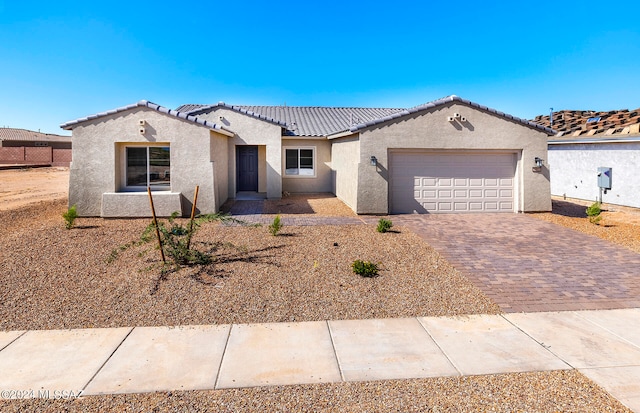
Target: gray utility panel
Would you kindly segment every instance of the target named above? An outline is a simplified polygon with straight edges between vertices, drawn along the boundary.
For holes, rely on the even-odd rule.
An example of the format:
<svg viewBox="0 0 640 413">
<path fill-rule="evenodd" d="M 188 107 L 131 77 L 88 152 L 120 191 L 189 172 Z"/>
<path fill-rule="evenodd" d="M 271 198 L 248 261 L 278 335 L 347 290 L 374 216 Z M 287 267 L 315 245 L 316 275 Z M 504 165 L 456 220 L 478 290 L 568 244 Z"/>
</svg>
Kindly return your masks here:
<svg viewBox="0 0 640 413">
<path fill-rule="evenodd" d="M 598 167 L 598 186 L 601 188 L 610 190 L 612 187 L 612 168 L 608 167 Z"/>
</svg>

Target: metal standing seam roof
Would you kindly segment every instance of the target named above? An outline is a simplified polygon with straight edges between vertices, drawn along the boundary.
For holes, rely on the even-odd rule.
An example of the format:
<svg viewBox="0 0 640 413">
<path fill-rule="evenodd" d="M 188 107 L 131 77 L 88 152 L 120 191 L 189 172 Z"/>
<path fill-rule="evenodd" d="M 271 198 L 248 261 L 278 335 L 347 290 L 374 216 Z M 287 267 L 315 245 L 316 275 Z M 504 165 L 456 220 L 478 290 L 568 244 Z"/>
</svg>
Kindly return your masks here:
<svg viewBox="0 0 640 413">
<path fill-rule="evenodd" d="M 12 128 L 0 128 L 0 140 L 15 141 L 36 141 L 59 142 L 72 142 L 72 136 L 67 136 L 43 133 L 24 129 Z"/>
<path fill-rule="evenodd" d="M 162 113 L 192 122 L 217 131 L 228 136 L 232 136 L 236 134 L 224 126 L 202 119 L 196 117 L 180 111 L 167 108 L 145 100 L 141 100 L 141 101 L 104 112 L 102 112 L 92 115 L 67 122 L 60 125 L 61 129 L 70 130 L 74 126 L 92 120 L 111 115 L 139 107 L 147 107 Z"/>
<path fill-rule="evenodd" d="M 223 107 L 280 125 L 286 129 L 285 136 L 329 136 L 346 132 L 357 132 L 363 129 L 405 116 L 453 102 L 458 102 L 496 115 L 511 120 L 529 127 L 543 131 L 549 135 L 555 135 L 556 132 L 552 129 L 539 124 L 504 113 L 456 96 L 452 95 L 408 109 L 396 108 L 325 107 L 281 106 L 255 106 L 229 105 L 222 102 L 212 105 L 185 104 L 176 109 L 191 114 L 205 113 L 219 107 Z"/>
</svg>

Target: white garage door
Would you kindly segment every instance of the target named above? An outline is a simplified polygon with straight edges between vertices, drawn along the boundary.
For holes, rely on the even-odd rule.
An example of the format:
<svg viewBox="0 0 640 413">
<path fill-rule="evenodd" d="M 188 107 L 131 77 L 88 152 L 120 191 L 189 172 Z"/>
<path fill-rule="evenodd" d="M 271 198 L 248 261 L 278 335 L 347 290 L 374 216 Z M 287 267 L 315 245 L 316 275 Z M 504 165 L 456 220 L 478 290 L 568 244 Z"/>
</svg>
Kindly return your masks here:
<svg viewBox="0 0 640 413">
<path fill-rule="evenodd" d="M 403 151 L 391 153 L 390 162 L 391 192 L 390 197 L 392 213 L 445 213 L 486 212 L 514 212 L 514 202 L 515 153 L 472 153 Z"/>
</svg>

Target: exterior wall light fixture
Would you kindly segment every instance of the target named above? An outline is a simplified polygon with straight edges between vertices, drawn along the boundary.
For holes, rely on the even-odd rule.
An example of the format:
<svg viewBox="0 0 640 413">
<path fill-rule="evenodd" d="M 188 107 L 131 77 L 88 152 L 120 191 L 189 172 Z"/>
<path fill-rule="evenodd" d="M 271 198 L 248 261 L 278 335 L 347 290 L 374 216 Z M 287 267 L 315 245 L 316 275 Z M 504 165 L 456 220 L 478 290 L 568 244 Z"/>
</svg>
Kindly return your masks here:
<svg viewBox="0 0 640 413">
<path fill-rule="evenodd" d="M 535 157 L 535 166 L 539 168 L 541 168 L 542 167 L 544 162 L 543 159 L 539 158 L 540 157 Z"/>
<path fill-rule="evenodd" d="M 372 155 L 370 158 L 370 162 L 371 166 L 376 166 L 377 168 L 377 164 L 378 162 L 376 157 Z"/>
</svg>

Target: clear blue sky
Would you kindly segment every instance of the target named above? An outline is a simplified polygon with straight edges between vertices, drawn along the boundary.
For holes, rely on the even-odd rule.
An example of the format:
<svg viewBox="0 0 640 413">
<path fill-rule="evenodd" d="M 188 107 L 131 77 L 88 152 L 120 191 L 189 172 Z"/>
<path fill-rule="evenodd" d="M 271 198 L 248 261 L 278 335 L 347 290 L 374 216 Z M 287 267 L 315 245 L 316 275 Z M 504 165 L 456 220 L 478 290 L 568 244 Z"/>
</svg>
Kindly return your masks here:
<svg viewBox="0 0 640 413">
<path fill-rule="evenodd" d="M 608 110 L 640 107 L 640 2 L 604 3 L 600 1 L 563 2 L 425 1 L 240 1 L 163 2 L 19 1 L 0 0 L 0 125 L 63 134 L 60 123 L 146 99 L 173 109 L 183 103 L 216 103 L 269 105 L 410 107 L 452 94 L 526 119 L 549 112 L 549 108 Z"/>
</svg>

